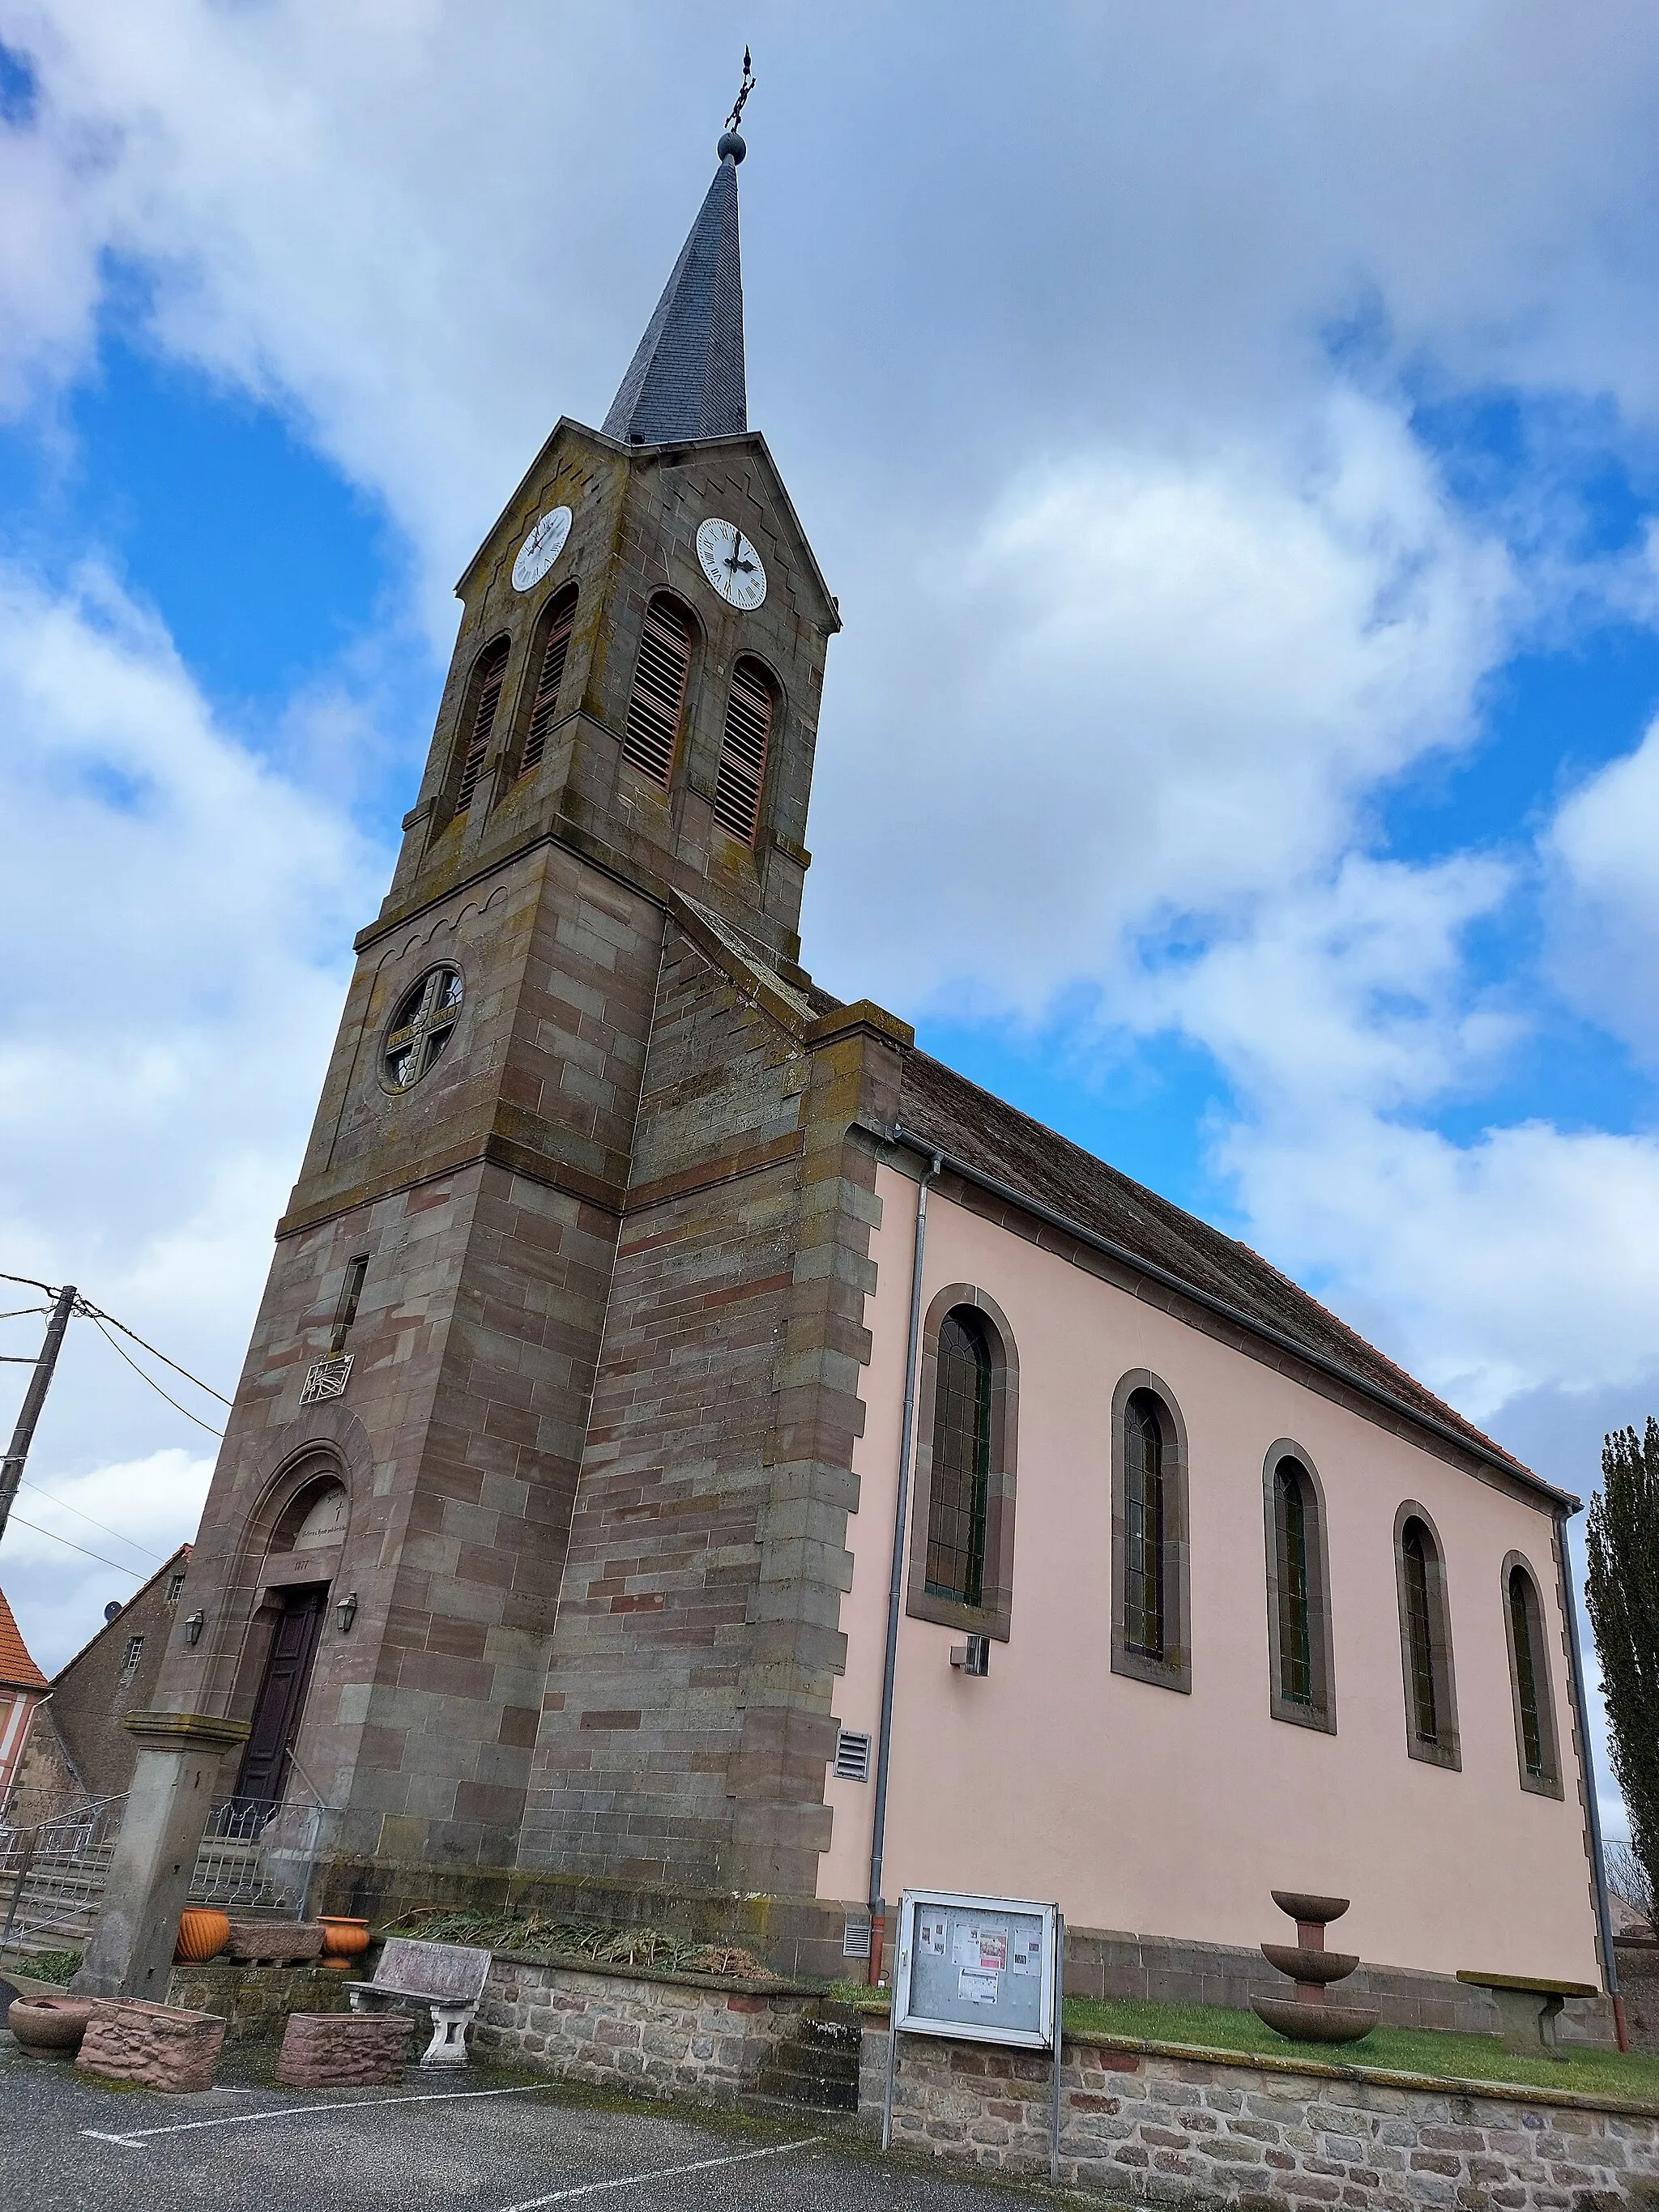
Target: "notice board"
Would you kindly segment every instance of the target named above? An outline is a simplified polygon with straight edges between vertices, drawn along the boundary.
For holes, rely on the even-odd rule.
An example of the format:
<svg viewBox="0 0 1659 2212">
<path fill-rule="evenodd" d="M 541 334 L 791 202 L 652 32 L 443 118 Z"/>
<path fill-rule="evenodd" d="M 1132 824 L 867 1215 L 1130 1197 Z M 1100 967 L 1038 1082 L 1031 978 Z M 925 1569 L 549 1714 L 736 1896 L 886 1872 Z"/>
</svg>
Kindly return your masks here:
<svg viewBox="0 0 1659 2212">
<path fill-rule="evenodd" d="M 906 1892 L 902 1899 L 893 1994 L 893 2027 L 899 2033 L 947 2034 L 1044 2051 L 1054 2047 L 1060 1936 L 1058 1907 L 1048 1904 L 930 1892 Z"/>
</svg>

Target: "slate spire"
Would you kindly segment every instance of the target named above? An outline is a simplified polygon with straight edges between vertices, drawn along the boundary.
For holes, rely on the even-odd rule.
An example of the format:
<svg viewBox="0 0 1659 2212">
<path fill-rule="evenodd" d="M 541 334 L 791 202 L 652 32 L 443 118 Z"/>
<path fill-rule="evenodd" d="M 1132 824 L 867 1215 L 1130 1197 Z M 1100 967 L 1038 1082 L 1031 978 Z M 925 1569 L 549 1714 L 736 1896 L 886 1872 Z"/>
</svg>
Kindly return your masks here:
<svg viewBox="0 0 1659 2212">
<path fill-rule="evenodd" d="M 737 168 L 747 149 L 735 128 L 728 128 L 718 143 L 719 167 L 638 349 L 602 426 L 605 434 L 626 443 L 652 445 L 743 434 L 747 427 Z"/>
</svg>

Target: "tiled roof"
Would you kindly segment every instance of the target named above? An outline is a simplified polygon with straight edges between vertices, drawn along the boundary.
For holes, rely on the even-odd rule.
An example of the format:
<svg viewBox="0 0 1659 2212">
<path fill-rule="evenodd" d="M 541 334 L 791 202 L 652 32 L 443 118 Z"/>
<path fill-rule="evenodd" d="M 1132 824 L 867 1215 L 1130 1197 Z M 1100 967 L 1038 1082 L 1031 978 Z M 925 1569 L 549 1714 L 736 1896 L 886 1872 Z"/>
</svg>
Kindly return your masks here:
<svg viewBox="0 0 1659 2212">
<path fill-rule="evenodd" d="M 49 1687 L 47 1679 L 29 1655 L 3 1592 L 0 1590 L 0 1686 L 45 1691 Z"/>
<path fill-rule="evenodd" d="M 1248 1247 L 1171 1204 L 921 1051 L 906 1053 L 898 1121 L 908 1136 L 933 1144 L 994 1181 L 1139 1258 L 1352 1376 L 1528 1479 L 1521 1463 Z"/>
<path fill-rule="evenodd" d="M 602 426 L 605 434 L 625 443 L 649 445 L 741 434 L 748 428 L 736 164 L 729 155 L 722 160 L 642 339 Z"/>
</svg>

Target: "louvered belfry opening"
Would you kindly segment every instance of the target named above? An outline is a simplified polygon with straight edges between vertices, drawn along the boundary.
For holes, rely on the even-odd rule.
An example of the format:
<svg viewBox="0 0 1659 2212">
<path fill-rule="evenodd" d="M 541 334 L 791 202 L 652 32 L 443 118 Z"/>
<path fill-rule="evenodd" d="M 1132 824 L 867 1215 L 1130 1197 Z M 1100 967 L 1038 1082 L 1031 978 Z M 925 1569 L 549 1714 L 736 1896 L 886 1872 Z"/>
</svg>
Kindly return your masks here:
<svg viewBox="0 0 1659 2212">
<path fill-rule="evenodd" d="M 665 790 L 670 786 L 691 659 L 691 631 L 688 622 L 670 601 L 654 598 L 647 607 L 632 691 L 627 712 L 623 747 L 623 757 Z"/>
<path fill-rule="evenodd" d="M 715 820 L 732 836 L 752 846 L 757 826 L 773 714 L 773 699 L 770 686 L 757 663 L 740 659 L 734 667 L 726 713 L 714 808 Z"/>
<path fill-rule="evenodd" d="M 509 652 L 509 641 L 503 637 L 494 641 L 482 655 L 475 671 L 472 690 L 472 703 L 465 753 L 454 803 L 455 814 L 465 813 L 471 803 L 484 763 L 500 701 Z"/>
<path fill-rule="evenodd" d="M 544 758 L 548 735 L 553 724 L 575 619 L 578 593 L 574 585 L 556 597 L 547 613 L 536 684 L 519 772 L 522 774 L 538 767 Z"/>
</svg>

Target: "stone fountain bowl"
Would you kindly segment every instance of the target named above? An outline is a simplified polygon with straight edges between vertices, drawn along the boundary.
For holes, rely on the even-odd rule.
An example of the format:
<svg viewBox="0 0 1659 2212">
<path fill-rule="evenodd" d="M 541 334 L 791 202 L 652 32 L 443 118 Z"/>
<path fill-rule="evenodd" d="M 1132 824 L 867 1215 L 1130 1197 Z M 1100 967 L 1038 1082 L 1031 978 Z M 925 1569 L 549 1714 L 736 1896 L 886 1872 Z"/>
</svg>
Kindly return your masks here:
<svg viewBox="0 0 1659 2212">
<path fill-rule="evenodd" d="M 1265 1959 L 1279 1971 L 1295 1981 L 1321 1984 L 1333 1983 L 1351 1975 L 1360 1965 L 1359 1956 L 1286 1944 L 1264 1943 L 1259 1947 Z"/>
<path fill-rule="evenodd" d="M 1255 2014 L 1279 2034 L 1291 2041 L 1340 2044 L 1359 2041 L 1380 2023 L 1380 2008 L 1254 1997 L 1250 2002 Z"/>
<path fill-rule="evenodd" d="M 1351 1900 L 1346 1899 L 1276 1890 L 1270 1893 L 1275 1905 L 1291 1917 L 1298 1921 L 1324 1924 L 1340 1917 L 1349 1909 Z"/>
</svg>

